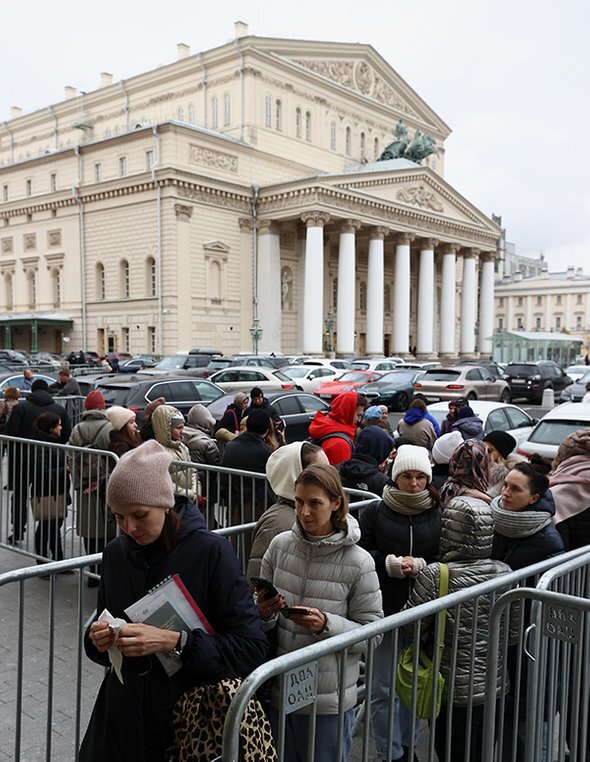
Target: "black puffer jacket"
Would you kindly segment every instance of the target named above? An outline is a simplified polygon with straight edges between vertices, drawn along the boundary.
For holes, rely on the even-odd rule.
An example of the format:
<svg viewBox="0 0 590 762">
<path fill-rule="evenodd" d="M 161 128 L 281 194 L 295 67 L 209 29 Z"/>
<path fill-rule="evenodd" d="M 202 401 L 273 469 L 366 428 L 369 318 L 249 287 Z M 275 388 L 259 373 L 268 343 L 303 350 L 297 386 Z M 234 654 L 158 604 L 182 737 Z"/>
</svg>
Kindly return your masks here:
<svg viewBox="0 0 590 762">
<path fill-rule="evenodd" d="M 381 496 L 384 488 L 387 484 L 392 484 L 388 476 L 379 470 L 377 462 L 370 456 L 359 453 L 356 453 L 351 459 L 340 464 L 336 467 L 339 472 L 343 486 L 348 488 L 355 489 L 364 490 Z"/>
<path fill-rule="evenodd" d="M 31 393 L 25 400 L 18 403 L 13 409 L 7 424 L 6 433 L 10 436 L 25 438 L 32 438 L 34 430 L 34 422 L 41 413 L 48 412 L 56 413 L 61 418 L 62 428 L 60 440 L 63 445 L 67 442 L 71 433 L 71 423 L 68 415 L 64 407 L 56 402 L 48 391 L 40 390 Z"/>
</svg>

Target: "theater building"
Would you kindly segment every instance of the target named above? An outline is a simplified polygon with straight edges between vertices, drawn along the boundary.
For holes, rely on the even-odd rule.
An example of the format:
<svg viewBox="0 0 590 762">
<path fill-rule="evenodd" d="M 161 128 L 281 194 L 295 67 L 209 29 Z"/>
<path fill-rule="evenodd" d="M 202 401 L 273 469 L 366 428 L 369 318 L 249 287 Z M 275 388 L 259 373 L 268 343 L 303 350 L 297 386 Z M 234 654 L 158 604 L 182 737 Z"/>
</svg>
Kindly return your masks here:
<svg viewBox="0 0 590 762">
<path fill-rule="evenodd" d="M 67 86 L 64 101 L 26 115 L 16 108 L 0 129 L 0 345 L 57 351 L 67 348 L 168 353 L 197 346 L 222 347 L 226 353 L 248 350 L 317 353 L 405 354 L 415 345 L 418 357 L 448 360 L 490 354 L 494 320 L 494 262 L 500 228 L 444 180 L 445 142 L 451 129 L 370 45 L 252 37 L 245 24 L 237 23 L 235 39 L 222 46 L 193 55 L 186 45 L 179 45 L 177 61 L 119 82 L 102 72 L 98 89 L 82 94 Z M 434 137 L 437 151 L 418 164 L 403 158 L 378 161 L 400 119 L 412 140 L 416 130 Z"/>
</svg>

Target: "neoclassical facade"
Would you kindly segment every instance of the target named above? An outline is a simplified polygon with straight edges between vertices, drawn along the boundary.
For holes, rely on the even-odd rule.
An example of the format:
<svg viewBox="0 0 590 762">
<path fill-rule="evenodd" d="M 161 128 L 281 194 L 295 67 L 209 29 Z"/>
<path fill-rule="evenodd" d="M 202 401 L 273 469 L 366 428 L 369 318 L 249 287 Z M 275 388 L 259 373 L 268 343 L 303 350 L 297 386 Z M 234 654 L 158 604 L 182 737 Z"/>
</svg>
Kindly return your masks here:
<svg viewBox="0 0 590 762">
<path fill-rule="evenodd" d="M 219 346 L 229 353 L 258 347 L 259 351 L 406 354 L 414 345 L 419 357 L 463 358 L 489 353 L 494 317 L 494 263 L 500 228 L 444 180 L 445 141 L 451 130 L 369 45 L 257 38 L 238 23 L 233 42 L 195 55 L 180 44 L 177 62 L 120 82 L 103 72 L 99 89 L 82 95 L 67 87 L 65 101 L 25 116 L 16 109 L 0 133 L 0 344 L 60 351 L 66 338 L 70 348 L 172 352 L 197 346 Z M 412 137 L 416 129 L 435 138 L 438 151 L 420 166 L 404 159 L 376 162 L 401 118 Z"/>
</svg>

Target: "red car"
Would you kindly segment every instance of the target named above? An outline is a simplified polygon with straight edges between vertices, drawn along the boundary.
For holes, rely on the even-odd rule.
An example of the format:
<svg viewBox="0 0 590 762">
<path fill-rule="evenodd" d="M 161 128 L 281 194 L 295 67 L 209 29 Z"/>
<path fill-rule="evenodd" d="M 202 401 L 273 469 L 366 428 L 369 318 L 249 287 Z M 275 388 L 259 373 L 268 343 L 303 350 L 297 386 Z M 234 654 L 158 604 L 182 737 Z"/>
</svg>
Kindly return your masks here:
<svg viewBox="0 0 590 762">
<path fill-rule="evenodd" d="M 381 377 L 384 373 L 373 371 L 368 371 L 354 370 L 352 371 L 347 371 L 336 380 L 323 383 L 314 391 L 314 394 L 325 400 L 331 401 L 340 394 L 344 392 L 353 391 L 360 386 L 376 380 Z"/>
</svg>

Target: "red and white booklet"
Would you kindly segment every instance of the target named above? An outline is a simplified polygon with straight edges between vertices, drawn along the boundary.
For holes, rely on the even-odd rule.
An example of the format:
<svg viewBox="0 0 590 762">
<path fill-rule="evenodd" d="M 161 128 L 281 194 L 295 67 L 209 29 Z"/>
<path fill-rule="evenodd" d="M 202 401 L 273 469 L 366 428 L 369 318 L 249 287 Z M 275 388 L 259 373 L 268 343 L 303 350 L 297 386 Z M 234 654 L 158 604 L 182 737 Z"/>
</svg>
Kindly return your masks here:
<svg viewBox="0 0 590 762">
<path fill-rule="evenodd" d="M 178 574 L 173 574 L 148 591 L 146 595 L 125 609 L 126 614 L 132 622 L 139 622 L 174 631 L 189 631 L 200 629 L 212 636 L 216 634 L 207 619 L 188 591 Z M 177 657 L 159 653 L 157 655 L 168 675 L 172 675 L 180 669 L 182 665 L 181 660 Z"/>
</svg>

